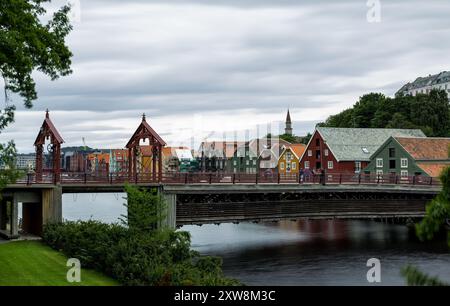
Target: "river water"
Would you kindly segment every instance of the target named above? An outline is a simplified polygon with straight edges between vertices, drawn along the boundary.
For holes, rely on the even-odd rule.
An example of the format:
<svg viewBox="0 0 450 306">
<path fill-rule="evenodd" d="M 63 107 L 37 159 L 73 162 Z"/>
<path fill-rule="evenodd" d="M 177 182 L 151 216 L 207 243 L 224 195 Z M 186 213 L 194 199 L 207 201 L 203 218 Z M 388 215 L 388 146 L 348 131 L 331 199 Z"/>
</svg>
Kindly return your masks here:
<svg viewBox="0 0 450 306">
<path fill-rule="evenodd" d="M 371 258 L 379 258 L 381 265 L 381 282 L 376 285 L 406 285 L 400 273 L 401 268 L 408 264 L 413 264 L 425 272 L 450 282 L 450 254 L 445 242 L 420 243 L 406 226 L 363 221 L 324 220 L 322 221 L 286 221 L 258 224 L 250 223 L 192 226 L 185 226 L 180 229 L 188 231 L 192 234 L 192 246 L 202 254 L 223 257 L 223 272 L 228 276 L 236 278 L 248 285 L 375 285 L 368 282 L 366 276 L 368 271 L 367 260 Z M 63 217 L 68 220 L 80 220 L 94 219 L 106 222 L 117 222 L 119 217 L 125 213 L 123 194 L 64 194 L 63 199 Z"/>
</svg>

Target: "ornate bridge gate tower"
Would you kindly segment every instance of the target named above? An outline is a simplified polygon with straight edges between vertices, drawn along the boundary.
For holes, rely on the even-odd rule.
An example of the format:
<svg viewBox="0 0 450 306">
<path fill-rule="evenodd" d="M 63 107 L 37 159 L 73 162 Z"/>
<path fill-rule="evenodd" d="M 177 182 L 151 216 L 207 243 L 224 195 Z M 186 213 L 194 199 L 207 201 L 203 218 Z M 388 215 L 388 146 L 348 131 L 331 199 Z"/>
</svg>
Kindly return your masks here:
<svg viewBox="0 0 450 306">
<path fill-rule="evenodd" d="M 41 127 L 34 144 L 36 148 L 36 170 L 35 168 L 36 176 L 36 181 L 41 183 L 42 179 L 44 165 L 43 164 L 44 157 L 43 157 L 45 141 L 50 139 L 50 143 L 48 146 L 48 150 L 51 154 L 52 166 L 53 182 L 56 183 L 60 182 L 61 166 L 60 156 L 61 150 L 61 145 L 64 141 L 50 119 L 48 110 L 47 108 L 45 119 Z"/>
<path fill-rule="evenodd" d="M 167 144 L 150 126 L 146 121 L 145 113 L 143 114 L 141 123 L 125 147 L 128 148 L 129 158 L 129 178 L 137 178 L 138 171 L 137 166 L 137 158 L 140 153 L 140 149 L 139 144 L 141 140 L 145 141 L 147 139 L 149 140 L 149 144 L 152 149 L 152 182 L 157 182 L 155 181 L 162 182 L 162 148 Z"/>
</svg>

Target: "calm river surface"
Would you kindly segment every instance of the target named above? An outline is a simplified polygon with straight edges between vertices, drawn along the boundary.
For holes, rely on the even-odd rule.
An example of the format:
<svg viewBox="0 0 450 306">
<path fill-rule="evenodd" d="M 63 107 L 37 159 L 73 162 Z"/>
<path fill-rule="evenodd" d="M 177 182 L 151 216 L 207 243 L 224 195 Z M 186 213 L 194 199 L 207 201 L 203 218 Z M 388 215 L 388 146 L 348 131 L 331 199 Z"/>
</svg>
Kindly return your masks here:
<svg viewBox="0 0 450 306">
<path fill-rule="evenodd" d="M 366 275 L 369 268 L 365 264 L 369 258 L 378 258 L 381 262 L 381 285 L 405 285 L 404 280 L 400 274 L 400 269 L 407 264 L 413 264 L 429 274 L 438 276 L 450 283 L 450 255 L 445 242 L 422 244 L 404 226 L 383 224 L 369 221 L 325 221 L 287 221 L 263 224 L 254 224 L 250 223 L 192 226 L 185 226 L 180 229 L 191 232 L 193 248 L 206 255 L 214 255 L 222 257 L 224 262 L 223 268 L 226 275 L 238 279 L 248 285 L 372 285 L 367 282 Z M 123 194 L 64 194 L 63 199 L 63 217 L 69 220 L 80 220 L 94 219 L 106 222 L 117 222 L 120 215 L 125 214 Z"/>
</svg>

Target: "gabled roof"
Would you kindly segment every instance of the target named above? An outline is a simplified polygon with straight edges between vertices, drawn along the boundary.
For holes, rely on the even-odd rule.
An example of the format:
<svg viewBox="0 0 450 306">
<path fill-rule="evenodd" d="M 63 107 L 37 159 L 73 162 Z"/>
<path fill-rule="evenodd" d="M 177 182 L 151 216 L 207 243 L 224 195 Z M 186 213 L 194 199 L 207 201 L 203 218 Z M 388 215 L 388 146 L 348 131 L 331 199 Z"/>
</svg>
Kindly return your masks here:
<svg viewBox="0 0 450 306">
<path fill-rule="evenodd" d="M 53 141 L 60 144 L 64 143 L 64 141 L 51 120 L 49 116 L 49 112 L 47 109 L 46 114 L 46 116 L 35 141 L 34 145 L 42 144 L 45 143 L 45 138 L 48 136 L 53 136 L 52 139 L 52 143 Z"/>
<path fill-rule="evenodd" d="M 302 144 L 292 144 L 288 146 L 287 146 L 280 155 L 280 157 L 288 150 L 289 150 L 295 155 L 297 159 L 301 159 L 302 156 L 306 149 L 306 145 Z"/>
<path fill-rule="evenodd" d="M 301 158 L 301 157 L 306 149 L 306 145 L 302 144 L 292 144 L 288 147 L 294 152 L 297 157 L 297 158 Z"/>
<path fill-rule="evenodd" d="M 438 177 L 445 168 L 450 166 L 450 163 L 439 162 L 437 163 L 433 162 L 433 163 L 428 162 L 424 162 L 420 163 L 420 162 L 416 164 L 426 173 L 431 177 Z"/>
<path fill-rule="evenodd" d="M 427 138 L 405 137 L 394 137 L 397 142 L 416 160 L 450 160 L 449 156 L 450 138 Z"/>
<path fill-rule="evenodd" d="M 361 128 L 337 128 L 317 127 L 316 131 L 320 134 L 324 141 L 331 151 L 337 161 L 370 161 L 371 154 L 374 154 L 387 139 L 392 136 L 409 137 L 407 136 L 420 137 L 426 137 L 422 131 L 418 129 L 383 129 Z"/>
<path fill-rule="evenodd" d="M 145 113 L 142 118 L 142 122 L 141 123 L 136 130 L 133 135 L 130 139 L 126 146 L 128 148 L 132 147 L 133 145 L 134 140 L 142 134 L 142 138 L 149 138 L 149 136 L 153 136 L 154 138 L 160 145 L 165 146 L 166 142 L 154 131 L 146 121 Z"/>
</svg>

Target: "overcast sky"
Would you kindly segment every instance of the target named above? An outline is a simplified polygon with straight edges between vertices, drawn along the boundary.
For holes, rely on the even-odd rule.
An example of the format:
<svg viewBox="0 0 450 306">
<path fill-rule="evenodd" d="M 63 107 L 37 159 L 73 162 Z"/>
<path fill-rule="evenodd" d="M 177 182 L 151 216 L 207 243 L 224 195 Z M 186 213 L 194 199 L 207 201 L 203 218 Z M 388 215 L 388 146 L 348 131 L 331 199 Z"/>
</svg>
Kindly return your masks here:
<svg viewBox="0 0 450 306">
<path fill-rule="evenodd" d="M 286 108 L 290 108 L 296 135 L 313 130 L 315 123 L 354 104 L 360 95 L 374 91 L 392 95 L 401 85 L 418 77 L 450 69 L 450 1 L 421 1 L 381 0 L 381 22 L 367 22 L 367 0 L 330 1 L 258 0 L 180 0 L 164 1 L 81 0 L 75 8 L 74 29 L 67 41 L 73 53 L 73 74 L 53 82 L 39 74 L 35 73 L 39 98 L 32 110 L 18 109 L 15 123 L 0 135 L 0 141 L 14 139 L 20 152 L 33 151 L 32 146 L 47 107 L 51 112 L 51 117 L 68 145 L 81 145 L 83 136 L 90 147 L 123 147 L 141 120 L 141 114 L 145 112 L 149 123 L 171 145 L 191 145 L 190 137 L 195 134 L 197 142 L 214 131 L 220 136 L 226 130 L 228 138 L 234 137 L 231 131 L 239 130 L 238 138 L 244 137 L 241 131 L 271 122 L 274 127 L 285 118 Z M 61 5 L 66 1 L 53 1 L 53 5 Z"/>
</svg>

